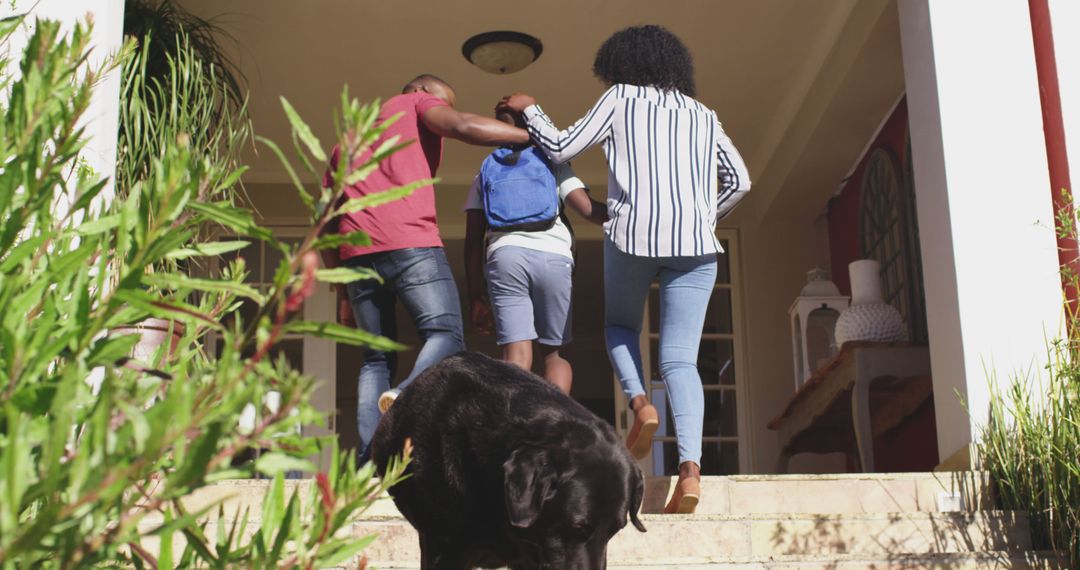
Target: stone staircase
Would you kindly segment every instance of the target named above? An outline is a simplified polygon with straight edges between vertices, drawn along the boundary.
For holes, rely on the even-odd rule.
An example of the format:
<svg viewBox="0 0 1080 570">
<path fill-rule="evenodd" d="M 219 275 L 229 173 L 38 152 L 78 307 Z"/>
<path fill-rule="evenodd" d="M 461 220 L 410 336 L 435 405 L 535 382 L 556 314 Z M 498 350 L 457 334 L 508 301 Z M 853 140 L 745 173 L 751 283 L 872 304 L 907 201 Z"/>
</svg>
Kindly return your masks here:
<svg viewBox="0 0 1080 570">
<path fill-rule="evenodd" d="M 608 544 L 608 567 L 619 570 L 668 568 L 675 569 L 742 570 L 758 569 L 842 570 L 923 569 L 1066 569 L 1065 561 L 1052 553 L 1033 553 L 1026 514 L 993 510 L 990 487 L 981 475 L 970 473 L 922 473 L 914 474 L 756 476 L 708 477 L 703 480 L 703 496 L 696 515 L 659 515 L 674 482 L 668 478 L 649 479 L 641 517 L 649 532 L 643 534 L 628 526 Z M 419 551 L 415 533 L 388 499 L 381 499 L 352 528 L 357 538 L 376 533 L 379 537 L 366 551 L 370 569 L 419 569 Z M 235 512 L 235 505 L 249 503 L 257 514 L 266 483 L 257 480 L 220 483 L 200 494 L 199 502 L 230 496 L 228 511 Z M 358 560 L 345 567 L 355 569 Z"/>
</svg>

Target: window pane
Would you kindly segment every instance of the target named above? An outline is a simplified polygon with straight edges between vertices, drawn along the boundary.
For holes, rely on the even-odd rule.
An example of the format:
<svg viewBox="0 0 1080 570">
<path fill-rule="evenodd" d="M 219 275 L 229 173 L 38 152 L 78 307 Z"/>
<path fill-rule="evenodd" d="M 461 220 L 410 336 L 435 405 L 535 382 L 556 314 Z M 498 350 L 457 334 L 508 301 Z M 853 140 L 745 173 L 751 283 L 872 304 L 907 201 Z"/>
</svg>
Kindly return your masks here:
<svg viewBox="0 0 1080 570">
<path fill-rule="evenodd" d="M 698 362 L 699 372 L 704 385 L 735 385 L 735 370 L 733 340 L 727 339 L 719 340 L 703 340 L 699 351 Z"/>
<path fill-rule="evenodd" d="M 737 415 L 736 394 L 734 390 L 725 389 L 723 390 L 704 390 L 704 416 L 703 433 L 704 437 L 737 437 Z M 666 420 L 658 435 L 675 437 L 676 433 L 674 423 L 674 414 L 670 405 L 666 390 L 654 390 L 654 396 L 653 405 L 658 407 L 663 406 Z M 663 402 L 659 401 L 659 397 L 663 397 Z"/>
<path fill-rule="evenodd" d="M 280 340 L 270 352 L 270 356 L 275 363 L 278 360 L 279 356 L 283 354 L 288 362 L 294 370 L 303 371 L 303 338 L 297 338 L 295 339 L 288 339 Z"/>
<path fill-rule="evenodd" d="M 663 446 L 663 467 L 664 471 L 661 475 L 678 475 L 678 453 L 677 444 L 672 442 L 666 442 L 662 444 Z"/>
<path fill-rule="evenodd" d="M 649 332 L 659 332 L 660 326 L 660 295 L 659 288 L 654 286 L 650 290 L 648 298 L 648 324 Z"/>
<path fill-rule="evenodd" d="M 736 394 L 734 390 L 706 390 L 704 396 L 705 404 L 703 433 L 705 437 L 732 437 L 737 436 Z"/>
<path fill-rule="evenodd" d="M 735 370 L 733 341 L 729 339 L 706 339 L 701 342 L 698 359 L 698 370 L 704 385 L 735 385 Z M 649 339 L 649 362 L 648 381 L 662 381 L 659 369 L 659 339 Z"/>
<path fill-rule="evenodd" d="M 738 445 L 734 443 L 707 442 L 703 443 L 701 463 L 701 470 L 703 475 L 731 475 L 739 473 L 738 456 Z M 679 461 L 677 444 L 673 442 L 663 442 L 663 475 L 677 475 Z"/>
<path fill-rule="evenodd" d="M 265 272 L 262 277 L 264 283 L 272 283 L 279 265 L 284 258 L 284 254 L 274 247 L 267 245 L 265 257 Z M 288 238 L 279 240 L 290 247 L 296 247 L 300 242 L 300 238 Z"/>
<path fill-rule="evenodd" d="M 227 328 L 232 328 L 237 315 L 240 317 L 242 326 L 246 328 L 253 320 L 258 310 L 258 306 L 255 301 L 248 299 L 243 299 L 239 308 L 234 312 L 230 312 L 221 319 L 223 325 Z"/>
<path fill-rule="evenodd" d="M 649 362 L 650 366 L 648 381 L 661 381 L 662 379 L 659 370 L 659 339 L 650 339 L 649 344 Z"/>
<path fill-rule="evenodd" d="M 719 240 L 725 252 L 717 256 L 717 283 L 729 284 L 731 282 L 730 265 L 730 256 L 728 252 L 730 251 L 730 244 L 728 240 Z"/>
<path fill-rule="evenodd" d="M 244 259 L 247 275 L 246 281 L 250 283 L 257 283 L 259 279 L 260 262 L 259 249 L 259 243 L 255 242 L 237 251 L 228 253 L 222 256 L 223 261 L 222 267 L 239 257 Z"/>
<path fill-rule="evenodd" d="M 733 331 L 732 322 L 732 313 L 731 290 L 726 288 L 715 288 L 711 297 L 707 311 L 703 331 L 705 333 L 714 333 L 729 334 Z"/>
<path fill-rule="evenodd" d="M 362 360 L 363 348 L 339 343 L 336 347 L 337 409 L 337 418 L 335 423 L 340 443 L 344 448 L 353 449 L 359 446 L 359 438 L 357 429 L 358 375 Z"/>
<path fill-rule="evenodd" d="M 734 443 L 707 441 L 703 443 L 701 469 L 703 475 L 730 475 L 739 473 L 738 456 L 738 445 Z"/>
</svg>

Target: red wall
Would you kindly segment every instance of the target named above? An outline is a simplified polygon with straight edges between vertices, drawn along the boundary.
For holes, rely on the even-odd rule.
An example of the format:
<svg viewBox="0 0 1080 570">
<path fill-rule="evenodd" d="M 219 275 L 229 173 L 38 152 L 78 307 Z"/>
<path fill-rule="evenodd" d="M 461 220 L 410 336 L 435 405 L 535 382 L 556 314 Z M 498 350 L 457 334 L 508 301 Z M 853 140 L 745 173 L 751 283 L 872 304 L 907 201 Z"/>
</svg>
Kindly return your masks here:
<svg viewBox="0 0 1080 570">
<path fill-rule="evenodd" d="M 896 429 L 875 440 L 875 460 L 877 471 L 924 471 L 932 469 L 939 463 L 934 412 L 933 406 L 928 402 Z M 860 258 L 858 237 L 860 196 L 864 172 L 867 161 L 865 156 L 840 192 L 830 203 L 828 213 L 829 241 L 832 279 L 844 295 L 850 295 L 850 283 L 847 264 Z M 906 164 L 907 109 L 906 100 L 902 100 L 867 150 L 871 151 L 883 146 L 892 152 L 901 166 Z"/>
<path fill-rule="evenodd" d="M 832 278 L 843 294 L 850 295 L 850 282 L 848 274 L 848 263 L 859 259 L 858 225 L 859 221 L 859 194 L 869 151 L 881 147 L 889 149 L 897 159 L 900 165 L 906 164 L 907 109 L 906 100 L 902 100 L 888 119 L 862 159 L 841 191 L 829 204 L 828 216 L 831 269 Z"/>
</svg>

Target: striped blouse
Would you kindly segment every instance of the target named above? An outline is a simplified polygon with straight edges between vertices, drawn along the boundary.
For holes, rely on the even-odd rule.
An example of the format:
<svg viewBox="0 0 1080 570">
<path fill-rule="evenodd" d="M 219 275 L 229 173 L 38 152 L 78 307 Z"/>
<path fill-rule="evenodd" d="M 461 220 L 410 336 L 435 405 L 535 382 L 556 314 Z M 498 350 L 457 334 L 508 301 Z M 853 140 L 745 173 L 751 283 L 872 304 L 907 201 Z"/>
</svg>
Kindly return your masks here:
<svg viewBox="0 0 1080 570">
<path fill-rule="evenodd" d="M 715 112 L 694 99 L 675 91 L 663 91 L 656 88 L 619 84 L 607 90 L 586 116 L 564 131 L 559 131 L 537 104 L 524 109 L 527 127 L 533 139 L 556 164 L 569 161 L 591 146 L 601 144 L 609 169 L 607 206 L 610 220 L 604 224 L 606 236 L 621 250 L 629 254 L 650 257 L 693 256 L 723 252 L 715 233 L 716 222 L 732 210 L 750 188 L 749 175 L 743 160 L 722 128 Z"/>
</svg>

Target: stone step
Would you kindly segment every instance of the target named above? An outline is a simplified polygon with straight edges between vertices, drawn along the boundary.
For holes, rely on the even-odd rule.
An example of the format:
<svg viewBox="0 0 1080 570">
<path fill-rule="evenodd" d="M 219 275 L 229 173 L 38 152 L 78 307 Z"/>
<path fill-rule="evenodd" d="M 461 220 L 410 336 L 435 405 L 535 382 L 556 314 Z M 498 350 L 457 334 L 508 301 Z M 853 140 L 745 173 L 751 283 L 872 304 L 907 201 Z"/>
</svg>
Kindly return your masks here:
<svg viewBox="0 0 1080 570">
<path fill-rule="evenodd" d="M 993 508 L 993 495 L 988 475 L 978 472 L 944 472 L 934 473 L 800 475 L 761 475 L 706 477 L 702 478 L 702 496 L 697 513 L 702 514 L 759 514 L 780 513 L 803 514 L 848 514 L 886 512 L 941 512 L 986 510 Z M 661 513 L 674 487 L 676 477 L 654 477 L 648 478 L 642 513 Z"/>
<path fill-rule="evenodd" d="M 1067 570 L 1067 565 L 1061 557 L 1050 553 L 1029 553 L 985 552 L 918 555 L 893 555 L 876 558 L 859 556 L 838 555 L 822 556 L 784 556 L 743 559 L 676 558 L 636 563 L 613 563 L 606 567 L 611 570 L 649 570 L 668 569 L 691 570 L 1006 570 Z M 385 563 L 369 559 L 369 567 L 390 570 L 413 570 L 421 568 L 418 563 Z M 341 570 L 357 568 L 348 565 Z"/>
<path fill-rule="evenodd" d="M 791 556 L 853 555 L 886 559 L 891 555 L 966 553 L 989 551 L 1021 553 L 1032 549 L 1026 515 L 999 511 L 986 511 L 975 513 L 889 513 L 834 515 L 644 515 L 642 519 L 649 532 L 641 534 L 629 525 L 609 543 L 608 558 L 612 564 L 638 564 L 670 559 L 719 558 L 743 558 L 750 559 Z M 378 538 L 367 551 L 368 557 L 384 566 L 391 563 L 415 563 L 420 559 L 416 533 L 407 522 L 397 517 L 373 518 L 353 524 L 353 533 L 358 537 L 377 534 Z"/>
<path fill-rule="evenodd" d="M 855 514 L 864 513 L 977 511 L 993 508 L 989 480 L 984 474 L 969 472 L 946 473 L 859 474 L 704 477 L 702 481 L 702 498 L 697 514 Z M 230 516 L 239 508 L 251 508 L 251 515 L 257 520 L 269 480 L 228 480 L 201 489 L 184 503 L 193 511 L 215 501 L 226 500 L 226 513 Z M 642 513 L 660 513 L 674 487 L 674 477 L 648 478 Z M 394 516 L 398 514 L 392 500 L 384 496 L 367 511 L 368 516 Z M 286 480 L 287 494 L 298 488 L 305 494 L 310 492 L 311 480 Z"/>
</svg>

